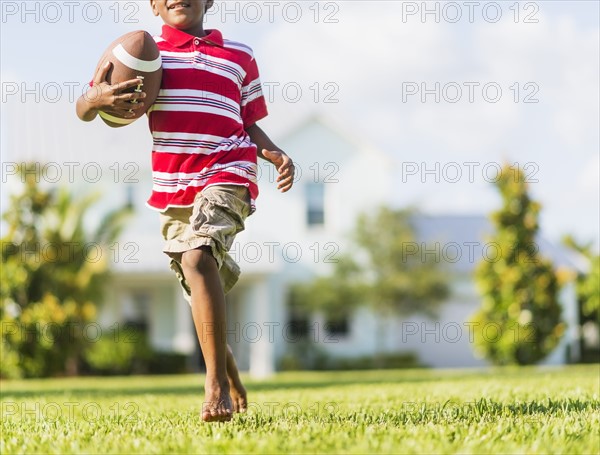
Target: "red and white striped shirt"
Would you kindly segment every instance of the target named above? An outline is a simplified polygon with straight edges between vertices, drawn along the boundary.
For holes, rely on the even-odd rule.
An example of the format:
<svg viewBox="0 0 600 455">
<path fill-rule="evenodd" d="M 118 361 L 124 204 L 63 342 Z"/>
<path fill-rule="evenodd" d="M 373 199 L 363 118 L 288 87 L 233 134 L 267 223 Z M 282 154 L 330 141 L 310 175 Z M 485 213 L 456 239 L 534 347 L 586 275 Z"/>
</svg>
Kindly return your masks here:
<svg viewBox="0 0 600 455">
<path fill-rule="evenodd" d="M 249 190 L 253 209 L 258 192 L 257 179 L 257 150 L 245 130 L 268 114 L 260 82 L 258 69 L 250 47 L 224 39 L 218 30 L 207 30 L 206 37 L 198 38 L 164 24 L 161 37 L 154 37 L 161 53 L 163 71 L 161 89 L 155 102 L 148 111 L 150 129 L 153 136 L 152 167 L 153 171 L 153 192 L 147 203 L 152 208 L 163 211 L 170 207 L 188 207 L 193 205 L 196 194 L 211 185 L 224 184 L 245 185 Z"/>
</svg>

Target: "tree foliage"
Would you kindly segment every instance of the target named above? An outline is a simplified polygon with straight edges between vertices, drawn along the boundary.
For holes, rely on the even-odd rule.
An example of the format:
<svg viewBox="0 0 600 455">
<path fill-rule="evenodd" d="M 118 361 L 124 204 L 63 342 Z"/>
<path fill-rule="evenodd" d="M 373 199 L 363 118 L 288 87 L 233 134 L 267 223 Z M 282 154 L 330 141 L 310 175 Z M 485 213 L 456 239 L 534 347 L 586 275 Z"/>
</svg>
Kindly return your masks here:
<svg viewBox="0 0 600 455">
<path fill-rule="evenodd" d="M 539 254 L 536 238 L 539 229 L 538 220 L 541 205 L 530 198 L 524 174 L 505 165 L 496 185 L 502 197 L 502 207 L 491 216 L 495 231 L 488 244 L 495 246 L 498 252 L 497 257 L 484 259 L 476 268 L 476 279 L 483 298 L 482 305 L 473 318 L 476 351 L 495 364 L 534 364 L 541 360 L 557 346 L 564 330 L 564 325 L 561 321 L 561 307 L 558 301 L 559 282 L 551 262 Z"/>
<path fill-rule="evenodd" d="M 354 309 L 363 302 L 366 292 L 366 288 L 361 282 L 361 270 L 350 256 L 341 256 L 336 263 L 330 276 L 316 277 L 309 283 L 299 283 L 292 286 L 292 306 L 305 311 L 322 311 L 329 319 L 336 319 L 348 317 Z"/>
<path fill-rule="evenodd" d="M 2 357 L 10 360 L 0 371 L 1 376 L 19 376 L 36 377 L 77 372 L 84 343 L 83 330 L 86 324 L 94 319 L 96 304 L 101 300 L 108 273 L 108 246 L 119 236 L 131 209 L 123 208 L 109 213 L 95 232 L 89 235 L 84 226 L 85 214 L 98 199 L 98 195 L 73 196 L 66 188 L 43 189 L 40 184 L 41 175 L 22 172 L 32 166 L 27 165 L 20 171 L 24 190 L 19 194 L 11 195 L 9 207 L 2 215 L 8 229 L 1 241 L 2 280 L 0 290 L 0 319 L 2 323 Z"/>
<path fill-rule="evenodd" d="M 567 236 L 562 240 L 567 246 L 579 252 L 589 259 L 590 263 L 590 268 L 588 273 L 581 275 L 576 278 L 576 288 L 577 296 L 581 306 L 582 316 L 594 319 L 600 323 L 600 255 L 593 252 L 592 243 L 584 244 L 577 243 L 575 239 L 571 236 Z"/>
<path fill-rule="evenodd" d="M 440 257 L 434 254 L 423 254 L 423 250 L 428 248 L 416 240 L 413 229 L 410 223 L 411 211 L 405 210 L 393 210 L 382 206 L 372 217 L 365 213 L 359 216 L 354 234 L 357 250 L 364 258 L 363 275 L 366 279 L 367 293 L 367 300 L 376 311 L 386 316 L 420 313 L 435 315 L 439 304 L 449 296 L 449 290 L 446 275 L 440 266 Z"/>
</svg>

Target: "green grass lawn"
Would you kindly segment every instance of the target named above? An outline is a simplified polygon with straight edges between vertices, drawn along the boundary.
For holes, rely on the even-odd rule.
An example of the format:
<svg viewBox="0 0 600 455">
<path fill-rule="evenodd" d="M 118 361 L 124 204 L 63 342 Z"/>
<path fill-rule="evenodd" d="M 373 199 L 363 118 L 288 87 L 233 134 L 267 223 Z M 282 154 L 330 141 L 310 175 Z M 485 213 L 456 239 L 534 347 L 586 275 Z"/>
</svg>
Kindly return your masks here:
<svg viewBox="0 0 600 455">
<path fill-rule="evenodd" d="M 479 371 L 392 370 L 384 371 L 280 374 L 268 381 L 248 381 L 250 410 L 229 423 L 207 424 L 200 420 L 203 378 L 198 375 L 113 378 L 82 378 L 1 382 L 1 453 L 302 453 L 524 453 L 583 454 L 600 453 L 600 368 L 595 365 L 554 369 L 516 368 Z"/>
</svg>

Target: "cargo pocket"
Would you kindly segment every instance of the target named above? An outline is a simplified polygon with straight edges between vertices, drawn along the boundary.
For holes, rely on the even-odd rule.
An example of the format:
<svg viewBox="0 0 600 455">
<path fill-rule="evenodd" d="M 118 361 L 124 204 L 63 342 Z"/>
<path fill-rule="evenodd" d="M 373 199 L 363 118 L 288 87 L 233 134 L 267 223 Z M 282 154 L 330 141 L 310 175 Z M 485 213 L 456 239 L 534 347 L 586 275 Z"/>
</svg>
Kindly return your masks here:
<svg viewBox="0 0 600 455">
<path fill-rule="evenodd" d="M 224 251 L 229 251 L 237 234 L 245 229 L 244 222 L 249 212 L 249 207 L 247 203 L 235 195 L 228 192 L 215 189 L 211 192 L 211 186 L 202 193 L 202 200 L 199 204 L 199 214 L 194 221 L 193 230 L 200 233 L 205 233 L 215 240 Z M 206 226 L 201 226 L 200 223 L 205 223 Z M 196 229 L 196 223 L 198 223 L 198 229 Z"/>
</svg>

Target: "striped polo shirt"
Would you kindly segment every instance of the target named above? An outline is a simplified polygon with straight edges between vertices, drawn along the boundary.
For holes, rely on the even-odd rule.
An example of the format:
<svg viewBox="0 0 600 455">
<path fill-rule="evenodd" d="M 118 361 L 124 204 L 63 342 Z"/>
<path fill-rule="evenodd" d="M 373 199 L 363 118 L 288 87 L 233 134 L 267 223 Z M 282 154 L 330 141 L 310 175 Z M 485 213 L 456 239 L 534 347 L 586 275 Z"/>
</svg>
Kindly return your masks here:
<svg viewBox="0 0 600 455">
<path fill-rule="evenodd" d="M 243 185 L 248 187 L 254 212 L 254 201 L 258 195 L 257 176 L 257 150 L 245 130 L 268 114 L 260 82 L 258 68 L 251 49 L 245 45 L 224 39 L 218 30 L 206 30 L 206 37 L 198 38 L 164 24 L 161 36 L 155 38 L 161 54 L 163 71 L 161 88 L 155 102 L 148 111 L 150 129 L 153 137 L 152 165 L 153 173 L 153 185 L 152 194 L 147 203 L 151 208 L 162 211 L 172 207 L 188 207 L 193 205 L 196 194 L 211 185 L 224 184 Z"/>
</svg>

